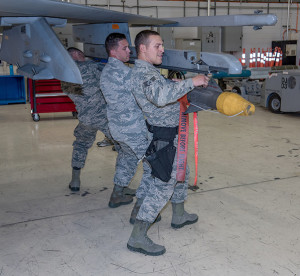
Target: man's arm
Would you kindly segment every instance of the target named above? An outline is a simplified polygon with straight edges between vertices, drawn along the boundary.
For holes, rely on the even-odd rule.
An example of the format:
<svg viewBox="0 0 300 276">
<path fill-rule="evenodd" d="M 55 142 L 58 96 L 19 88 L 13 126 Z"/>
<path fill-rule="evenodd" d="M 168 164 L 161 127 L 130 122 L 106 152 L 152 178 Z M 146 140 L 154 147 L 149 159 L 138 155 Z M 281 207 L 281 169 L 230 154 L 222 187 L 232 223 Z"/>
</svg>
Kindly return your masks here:
<svg viewBox="0 0 300 276">
<path fill-rule="evenodd" d="M 154 73 L 146 75 L 145 80 L 143 84 L 143 89 L 146 96 L 148 100 L 157 106 L 161 107 L 171 103 L 176 102 L 180 98 L 193 89 L 194 87 L 192 79 L 189 79 L 178 82 L 166 79 L 157 72 L 157 74 L 152 74 Z"/>
<path fill-rule="evenodd" d="M 70 83 L 62 81 L 61 82 L 61 88 L 64 93 L 68 94 L 79 95 L 83 95 L 82 86 L 83 85 L 78 84 Z"/>
<path fill-rule="evenodd" d="M 209 77 L 204 75 L 200 74 L 192 78 L 187 79 L 182 81 L 171 80 L 167 79 L 160 75 L 158 71 L 152 71 L 147 74 L 145 78 L 147 79 L 143 84 L 143 88 L 147 98 L 153 103 L 158 106 L 164 106 L 170 103 L 174 103 L 175 102 L 186 94 L 190 91 L 196 86 L 201 86 L 202 84 L 205 88 L 208 85 Z"/>
</svg>

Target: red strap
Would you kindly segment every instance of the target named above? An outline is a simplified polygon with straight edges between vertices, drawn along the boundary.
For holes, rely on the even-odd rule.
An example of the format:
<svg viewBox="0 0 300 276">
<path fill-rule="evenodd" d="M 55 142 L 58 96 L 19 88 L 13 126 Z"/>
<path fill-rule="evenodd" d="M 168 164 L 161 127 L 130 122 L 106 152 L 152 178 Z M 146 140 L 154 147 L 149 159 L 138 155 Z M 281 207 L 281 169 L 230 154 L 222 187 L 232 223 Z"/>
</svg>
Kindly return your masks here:
<svg viewBox="0 0 300 276">
<path fill-rule="evenodd" d="M 179 121 L 178 138 L 177 159 L 177 171 L 176 180 L 182 182 L 185 180 L 186 167 L 187 161 L 188 144 L 189 124 L 189 118 L 188 114 L 184 114 L 187 108 L 188 101 L 186 96 L 183 97 L 179 99 L 180 105 L 180 114 Z"/>
<path fill-rule="evenodd" d="M 189 115 L 183 113 L 186 111 L 188 103 L 186 96 L 179 99 L 180 105 L 180 114 L 179 121 L 178 138 L 177 161 L 177 173 L 176 177 L 177 181 L 183 182 L 185 179 L 186 168 L 187 162 L 188 144 L 189 126 Z M 199 133 L 198 126 L 198 113 L 194 112 L 193 116 L 194 126 L 194 143 L 195 165 L 195 175 L 194 186 L 198 185 L 197 184 L 198 168 L 198 131 Z"/>
<path fill-rule="evenodd" d="M 196 112 L 195 111 L 193 115 L 194 123 L 194 144 L 195 162 L 195 176 L 194 185 L 195 187 L 197 183 L 198 167 L 198 113 Z"/>
</svg>

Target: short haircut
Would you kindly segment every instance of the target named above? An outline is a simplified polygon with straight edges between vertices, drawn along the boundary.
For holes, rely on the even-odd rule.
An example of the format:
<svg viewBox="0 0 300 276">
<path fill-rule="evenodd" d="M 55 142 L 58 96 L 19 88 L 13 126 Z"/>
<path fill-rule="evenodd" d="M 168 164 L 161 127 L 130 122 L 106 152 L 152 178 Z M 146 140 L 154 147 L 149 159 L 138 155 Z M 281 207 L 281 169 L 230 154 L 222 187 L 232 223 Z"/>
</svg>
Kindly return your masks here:
<svg viewBox="0 0 300 276">
<path fill-rule="evenodd" d="M 124 34 L 120 33 L 112 33 L 108 35 L 105 41 L 105 48 L 108 55 L 110 54 L 110 51 L 118 47 L 119 40 L 120 41 L 126 39 L 126 36 Z"/>
<path fill-rule="evenodd" d="M 135 46 L 137 56 L 139 53 L 139 49 L 141 44 L 148 46 L 149 42 L 149 38 L 151 35 L 160 36 L 160 34 L 158 32 L 150 30 L 144 30 L 140 32 L 136 35 L 135 42 Z"/>
<path fill-rule="evenodd" d="M 81 50 L 75 47 L 70 47 L 66 50 L 71 54 L 75 52 L 82 52 L 80 53 L 84 54 Z"/>
</svg>

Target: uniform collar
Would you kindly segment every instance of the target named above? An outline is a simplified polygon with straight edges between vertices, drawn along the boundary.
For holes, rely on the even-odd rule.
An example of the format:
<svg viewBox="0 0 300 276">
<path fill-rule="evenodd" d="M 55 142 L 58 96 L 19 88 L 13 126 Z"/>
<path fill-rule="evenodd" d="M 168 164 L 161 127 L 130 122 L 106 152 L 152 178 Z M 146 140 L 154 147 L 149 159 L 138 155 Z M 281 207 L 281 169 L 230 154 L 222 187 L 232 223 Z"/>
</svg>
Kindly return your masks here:
<svg viewBox="0 0 300 276">
<path fill-rule="evenodd" d="M 108 60 L 109 62 L 118 63 L 122 63 L 123 65 L 123 62 L 119 60 L 118 59 L 113 57 L 109 57 Z"/>
<path fill-rule="evenodd" d="M 153 65 L 148 62 L 144 60 L 138 59 L 135 60 L 135 65 L 139 67 L 151 68 L 155 68 Z"/>
</svg>

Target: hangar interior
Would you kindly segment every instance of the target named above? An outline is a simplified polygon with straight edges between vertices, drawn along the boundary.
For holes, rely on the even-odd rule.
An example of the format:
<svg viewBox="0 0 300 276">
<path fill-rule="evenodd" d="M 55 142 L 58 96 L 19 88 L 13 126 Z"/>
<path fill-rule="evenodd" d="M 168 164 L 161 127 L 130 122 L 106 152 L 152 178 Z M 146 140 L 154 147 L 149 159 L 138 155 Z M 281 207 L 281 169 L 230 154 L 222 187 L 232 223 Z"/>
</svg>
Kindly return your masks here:
<svg viewBox="0 0 300 276">
<path fill-rule="evenodd" d="M 243 14 L 253 14 L 256 10 L 277 15 L 278 21 L 276 25 L 256 30 L 249 26 L 239 28 L 239 32 L 220 28 L 198 27 L 158 29 L 169 48 L 196 51 L 223 52 L 226 42 L 228 53 L 238 59 L 242 58 L 243 48 L 248 55 L 252 48 L 272 48 L 272 42 L 281 41 L 285 46 L 286 65 L 294 67 L 279 69 L 265 68 L 251 71 L 255 78 L 225 79 L 226 90 L 238 89 L 240 94 L 255 105 L 255 115 L 231 117 L 208 111 L 198 111 L 199 143 L 198 156 L 197 189 L 193 185 L 196 171 L 194 158 L 193 119 L 190 115 L 190 126 L 188 162 L 190 169 L 190 188 L 185 206 L 188 211 L 198 214 L 199 218 L 197 223 L 175 230 L 171 226 L 172 209 L 169 202 L 161 213 L 162 220 L 152 225 L 148 233 L 150 238 L 166 247 L 166 253 L 161 256 L 147 256 L 129 251 L 125 246 L 133 228 L 128 219 L 134 203 L 116 208 L 109 208 L 108 203 L 113 187 L 113 179 L 117 154 L 111 146 L 99 147 L 95 144 L 104 138 L 103 133 L 98 132 L 96 141 L 89 151 L 86 164 L 81 173 L 81 192 L 71 192 L 68 187 L 71 177 L 72 144 L 74 140 L 73 132 L 78 122 L 73 110 L 40 113 L 37 121 L 32 115 L 29 80 L 17 74 L 17 67 L 0 61 L 0 128 L 0 199 L 0 275 L 104 275 L 198 275 L 202 276 L 279 275 L 300 275 L 300 194 L 299 190 L 300 170 L 300 88 L 297 68 L 299 64 L 298 49 L 298 17 L 299 1 L 208 1 L 80 0 L 67 1 L 68 2 L 153 17 L 171 17 Z M 297 92 L 288 103 L 284 102 L 284 94 L 280 94 L 280 109 L 272 108 L 261 102 L 267 90 L 274 88 L 267 82 L 271 69 L 276 76 L 287 76 L 287 86 Z M 83 43 L 74 41 L 71 24 L 63 28 L 54 28 L 64 47 L 74 46 L 83 49 Z M 137 188 L 142 175 L 141 163 L 129 187 Z M 136 34 L 144 28 L 129 28 L 132 44 Z M 244 70 L 250 69 L 250 59 L 247 55 Z M 253 82 L 260 87 L 253 92 Z M 17 94 L 13 100 L 8 99 L 12 93 Z"/>
</svg>

